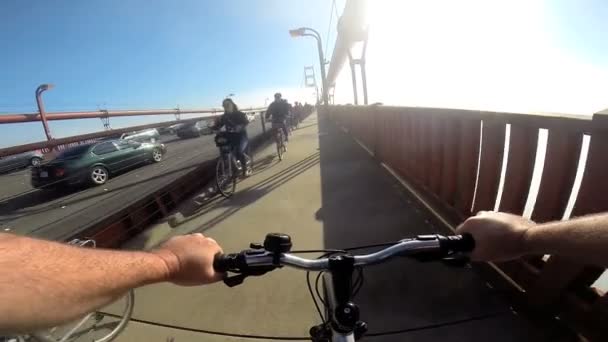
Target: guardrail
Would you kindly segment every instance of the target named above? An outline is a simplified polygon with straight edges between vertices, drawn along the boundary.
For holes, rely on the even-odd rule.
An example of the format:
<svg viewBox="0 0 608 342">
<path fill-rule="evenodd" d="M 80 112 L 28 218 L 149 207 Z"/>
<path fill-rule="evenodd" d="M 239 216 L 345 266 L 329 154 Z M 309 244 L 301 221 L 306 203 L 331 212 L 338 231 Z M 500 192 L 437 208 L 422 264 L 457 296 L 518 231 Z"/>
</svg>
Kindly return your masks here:
<svg viewBox="0 0 608 342">
<path fill-rule="evenodd" d="M 97 118 L 123 117 L 132 116 L 168 115 L 195 114 L 211 114 L 222 113 L 223 109 L 218 108 L 200 109 L 184 109 L 177 108 L 173 109 L 132 110 L 108 110 L 86 111 L 64 112 L 51 112 L 44 114 L 47 121 Z M 0 114 L 0 124 L 7 124 L 22 123 L 36 121 L 41 121 L 43 117 L 38 113 L 7 113 L 5 114 Z M 243 112 L 253 112 L 265 110 L 265 107 L 242 109 Z"/>
<path fill-rule="evenodd" d="M 329 111 L 331 118 L 345 128 L 375 156 L 421 193 L 441 215 L 455 225 L 479 210 L 493 210 L 497 204 L 499 210 L 522 215 L 528 202 L 528 212 L 533 208 L 531 218 L 538 222 L 562 219 L 572 196 L 576 201 L 570 215 L 579 216 L 608 210 L 608 201 L 604 199 L 608 191 L 608 178 L 605 174 L 608 167 L 608 113 L 599 113 L 591 117 L 556 115 L 535 115 L 444 109 L 373 106 L 330 106 Z M 608 296 L 591 286 L 605 270 L 555 256 L 550 256 L 546 262 L 539 256 L 496 265 L 518 285 L 529 307 L 548 311 L 566 321 L 587 337 L 597 339 L 608 336 Z M 535 168 L 537 150 L 545 153 L 544 163 Z M 581 153 L 586 139 L 590 141 L 585 165 Z M 546 147 L 538 148 L 539 134 L 546 135 Z M 577 194 L 575 185 L 577 174 L 582 180 Z"/>
<path fill-rule="evenodd" d="M 0 157 L 36 150 L 49 151 L 57 147 L 61 148 L 73 144 L 79 144 L 85 142 L 91 142 L 103 138 L 114 136 L 119 136 L 124 133 L 153 128 L 166 127 L 176 124 L 185 123 L 190 123 L 202 120 L 215 118 L 221 114 L 211 115 L 181 120 L 177 120 L 127 127 L 119 129 L 113 129 L 81 135 L 36 142 L 22 145 L 13 146 L 5 148 L 0 148 Z M 266 108 L 256 108 L 252 109 L 242 110 L 245 112 L 263 112 Z M 154 111 L 154 114 L 144 114 L 147 115 L 161 115 Z M 141 114 L 130 114 L 130 116 L 143 115 Z M 53 120 L 65 120 L 63 119 L 50 119 Z"/>
</svg>

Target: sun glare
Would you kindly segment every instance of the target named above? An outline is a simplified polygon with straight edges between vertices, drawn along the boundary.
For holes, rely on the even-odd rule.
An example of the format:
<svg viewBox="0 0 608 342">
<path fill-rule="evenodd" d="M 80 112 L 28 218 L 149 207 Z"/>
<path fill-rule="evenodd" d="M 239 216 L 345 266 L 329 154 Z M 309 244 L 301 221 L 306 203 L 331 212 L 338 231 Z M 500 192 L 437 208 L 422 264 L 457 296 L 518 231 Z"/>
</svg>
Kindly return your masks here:
<svg viewBox="0 0 608 342">
<path fill-rule="evenodd" d="M 368 84 L 370 103 L 381 102 L 386 104 L 462 108 L 526 112 L 564 112 L 578 114 L 591 114 L 602 109 L 606 104 L 600 81 L 608 76 L 608 71 L 579 62 L 556 44 L 555 33 L 548 30 L 547 15 L 544 3 L 539 1 L 415 1 L 395 0 L 391 1 L 368 1 L 368 21 L 370 28 L 367 58 Z M 350 71 L 346 66 L 340 75 L 336 89 L 336 99 L 352 103 L 352 91 L 350 87 Z"/>
</svg>

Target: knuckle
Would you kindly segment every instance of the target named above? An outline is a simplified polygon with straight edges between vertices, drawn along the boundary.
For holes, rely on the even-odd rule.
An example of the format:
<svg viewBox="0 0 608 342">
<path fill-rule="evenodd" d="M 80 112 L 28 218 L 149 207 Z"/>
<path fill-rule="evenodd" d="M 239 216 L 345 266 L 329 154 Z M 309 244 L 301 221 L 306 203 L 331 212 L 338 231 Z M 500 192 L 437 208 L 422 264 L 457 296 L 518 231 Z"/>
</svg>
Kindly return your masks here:
<svg viewBox="0 0 608 342">
<path fill-rule="evenodd" d="M 478 224 L 484 220 L 485 220 L 484 218 L 476 216 L 472 216 L 474 217 L 470 217 L 467 219 L 465 221 L 461 226 L 463 228 L 469 228 Z"/>
</svg>

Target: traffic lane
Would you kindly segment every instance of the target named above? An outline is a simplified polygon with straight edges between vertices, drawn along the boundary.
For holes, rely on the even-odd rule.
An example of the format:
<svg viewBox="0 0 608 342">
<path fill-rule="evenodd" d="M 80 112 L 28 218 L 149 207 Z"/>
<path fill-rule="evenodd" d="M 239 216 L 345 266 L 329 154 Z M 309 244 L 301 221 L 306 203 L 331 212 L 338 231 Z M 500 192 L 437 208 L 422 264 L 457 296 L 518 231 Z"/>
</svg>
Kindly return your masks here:
<svg viewBox="0 0 608 342">
<path fill-rule="evenodd" d="M 3 225 L 20 234 L 32 235 L 52 239 L 86 227 L 121 209 L 158 188 L 178 178 L 196 167 L 202 162 L 211 158 L 216 154 L 209 145 L 196 149 L 199 138 L 182 145 L 184 149 L 178 154 L 160 163 L 148 165 L 110 179 L 105 185 L 92 188 L 87 188 L 57 199 L 21 211 L 12 217 Z"/>
<path fill-rule="evenodd" d="M 29 167 L 22 169 L 16 170 L 9 173 L 0 173 L 0 198 L 4 199 L 35 189 L 31 186 L 30 177 L 31 172 Z M 173 148 L 183 142 L 183 140 L 175 136 L 161 136 L 159 142 L 163 143 L 169 147 Z"/>
<path fill-rule="evenodd" d="M 0 174 L 0 198 L 4 198 L 17 195 L 31 189 L 30 180 L 30 168 L 25 168 L 9 173 Z"/>
<path fill-rule="evenodd" d="M 167 156 L 163 162 L 139 168 L 111 179 L 104 186 L 85 189 L 54 200 L 24 209 L 10 215 L 0 216 L 0 221 L 4 224 L 3 228 L 7 228 L 19 234 L 26 234 L 49 239 L 56 239 L 72 232 L 84 229 L 88 226 L 125 207 L 168 183 L 184 175 L 205 161 L 215 158 L 217 154 L 217 150 L 213 141 L 213 136 L 205 136 L 201 138 L 179 140 L 167 151 Z M 261 125 L 249 125 L 248 132 L 250 138 L 255 138 L 262 133 Z"/>
<path fill-rule="evenodd" d="M 30 167 L 22 169 L 16 170 L 10 172 L 0 173 L 0 202 L 5 199 L 30 191 L 34 189 L 30 183 Z M 185 144 L 189 146 L 190 139 L 182 139 L 174 135 L 161 135 L 158 142 L 165 144 L 169 149 L 174 149 Z M 259 119 L 257 117 L 248 127 L 248 132 L 251 137 L 259 135 L 262 131 Z"/>
<path fill-rule="evenodd" d="M 32 189 L 29 183 L 29 171 L 20 172 L 21 182 L 13 182 L 10 184 L 17 184 L 17 188 L 23 191 L 13 191 L 13 194 L 7 194 L 3 191 L 3 200 L 0 204 L 0 222 L 4 222 L 27 215 L 31 215 L 41 211 L 44 212 L 49 208 L 64 206 L 80 199 L 84 196 L 97 195 L 103 192 L 103 189 L 112 185 L 120 187 L 125 186 L 124 182 L 133 183 L 124 179 L 131 177 L 140 181 L 154 175 L 150 175 L 144 167 L 110 179 L 105 187 L 99 188 L 78 189 L 79 191 L 43 191 Z M 181 139 L 171 136 L 161 138 L 161 142 L 166 143 L 168 149 L 167 154 L 162 164 L 168 164 L 167 171 L 171 170 L 174 161 L 185 160 L 192 153 L 200 148 L 205 150 L 214 145 L 210 135 L 201 139 Z M 250 136 L 254 137 L 260 134 L 262 130 L 260 126 L 252 126 L 248 129 Z M 15 194 L 20 196 L 13 198 Z M 208 159 L 209 155 L 204 156 Z"/>
<path fill-rule="evenodd" d="M 22 185 L 25 190 L 11 196 L 6 196 L 3 192 L 3 199 L 0 203 L 0 222 L 31 214 L 49 207 L 60 205 L 67 200 L 76 199 L 85 192 L 92 194 L 98 193 L 104 189 L 99 187 L 61 188 L 54 190 L 41 190 L 32 188 L 29 181 L 29 172 L 26 176 L 28 180 L 24 182 L 27 184 L 27 188 Z M 182 157 L 183 152 L 193 148 L 194 141 L 177 141 L 167 147 L 175 151 L 172 153 L 168 152 L 164 162 L 170 163 L 173 158 L 178 159 Z M 142 168 L 137 168 L 129 172 L 118 175 L 110 179 L 106 185 L 109 185 L 116 182 L 121 183 L 121 178 L 128 177 L 131 173 L 136 177 L 140 176 L 139 174 L 146 166 Z M 145 170 L 142 177 L 146 177 Z"/>
</svg>

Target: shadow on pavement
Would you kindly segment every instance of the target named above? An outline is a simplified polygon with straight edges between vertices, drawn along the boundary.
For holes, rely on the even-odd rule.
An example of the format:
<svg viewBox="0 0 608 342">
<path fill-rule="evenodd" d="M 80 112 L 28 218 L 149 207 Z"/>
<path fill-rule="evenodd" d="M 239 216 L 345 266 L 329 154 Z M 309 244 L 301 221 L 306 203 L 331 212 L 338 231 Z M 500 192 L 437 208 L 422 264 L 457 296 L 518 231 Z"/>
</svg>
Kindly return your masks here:
<svg viewBox="0 0 608 342">
<path fill-rule="evenodd" d="M 394 259 L 389 262 L 366 268 L 364 272 L 365 283 L 354 301 L 359 305 L 362 320 L 368 323 L 370 333 L 411 329 L 420 331 L 374 338 L 373 341 L 438 341 L 447 339 L 451 341 L 530 341 L 546 340 L 548 336 L 514 314 L 506 301 L 470 268 L 450 268 L 440 263 L 421 263 L 406 259 Z M 395 241 L 420 234 L 438 233 L 447 234 L 452 233 L 439 225 L 404 188 L 352 139 L 335 126 L 319 120 L 320 130 L 328 134 L 319 134 L 322 201 L 322 206 L 315 214 L 315 218 L 323 222 L 325 248 L 341 248 Z"/>
<path fill-rule="evenodd" d="M 318 125 L 317 124 L 316 121 L 315 123 L 306 125 L 301 125 L 299 126 L 295 129 L 296 131 L 299 130 L 314 126 Z"/>
<path fill-rule="evenodd" d="M 87 189 L 81 187 L 68 187 L 70 188 L 47 189 L 49 190 L 37 189 L 33 189 L 17 195 L 0 200 L 0 215 L 8 215 L 18 210 L 36 206 L 42 204 L 49 202 L 71 195 L 79 193 Z M 34 213 L 43 212 L 48 209 L 26 211 L 22 215 Z M 22 216 L 21 214 L 9 217 L 12 219 Z"/>
<path fill-rule="evenodd" d="M 239 189 L 231 198 L 227 199 L 220 197 L 216 197 L 204 203 L 197 202 L 198 196 L 191 200 L 181 212 L 175 217 L 180 217 L 169 221 L 170 225 L 174 228 L 193 220 L 210 212 L 219 208 L 227 208 L 215 216 L 202 223 L 196 232 L 202 232 L 213 227 L 263 197 L 267 194 L 313 167 L 319 163 L 319 153 L 316 152 L 285 169 L 268 177 L 253 185 L 247 188 Z M 270 161 L 275 158 L 271 155 Z"/>
<path fill-rule="evenodd" d="M 255 160 L 254 163 L 253 175 L 255 175 L 265 171 L 265 170 L 269 169 L 277 163 L 278 161 L 275 155 L 268 155 L 263 158 L 259 160 Z"/>
</svg>

